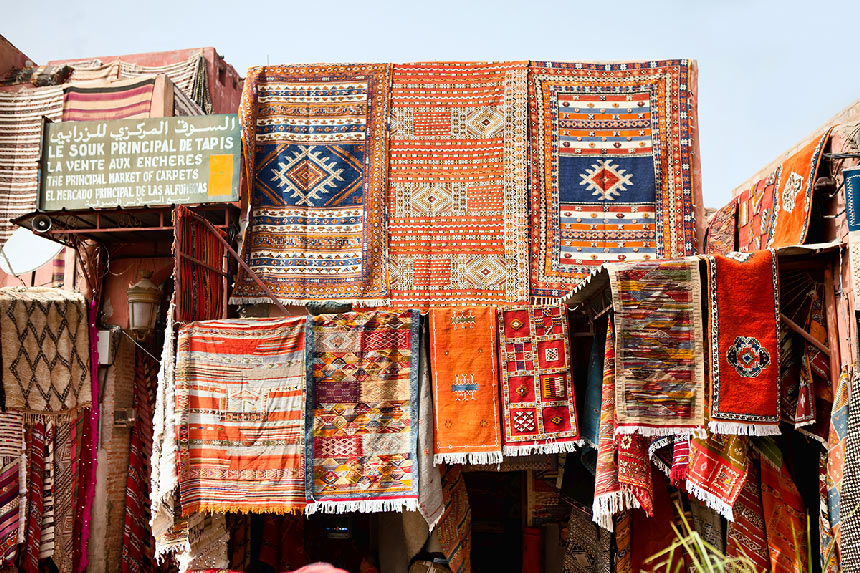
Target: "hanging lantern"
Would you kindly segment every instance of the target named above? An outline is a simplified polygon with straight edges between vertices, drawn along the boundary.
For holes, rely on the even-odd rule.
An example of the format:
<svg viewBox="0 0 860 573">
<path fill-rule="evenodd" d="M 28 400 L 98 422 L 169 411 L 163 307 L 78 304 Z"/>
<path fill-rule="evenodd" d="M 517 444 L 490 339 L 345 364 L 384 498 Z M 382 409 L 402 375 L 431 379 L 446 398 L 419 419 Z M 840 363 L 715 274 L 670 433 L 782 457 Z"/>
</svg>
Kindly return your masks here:
<svg viewBox="0 0 860 573">
<path fill-rule="evenodd" d="M 161 290 L 150 279 L 152 271 L 143 271 L 139 281 L 127 289 L 127 293 L 129 308 L 128 328 L 140 339 L 144 338 L 153 331 L 158 314 L 158 309 L 161 297 Z"/>
</svg>

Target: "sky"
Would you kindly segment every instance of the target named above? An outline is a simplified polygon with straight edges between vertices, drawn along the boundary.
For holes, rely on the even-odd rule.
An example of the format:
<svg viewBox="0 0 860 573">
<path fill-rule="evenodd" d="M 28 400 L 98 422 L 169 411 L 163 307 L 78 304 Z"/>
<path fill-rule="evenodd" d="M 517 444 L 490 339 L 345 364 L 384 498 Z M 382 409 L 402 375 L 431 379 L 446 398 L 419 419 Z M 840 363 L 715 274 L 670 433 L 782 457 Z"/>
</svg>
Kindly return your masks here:
<svg viewBox="0 0 860 573">
<path fill-rule="evenodd" d="M 242 74 L 252 65 L 321 62 L 404 62 L 428 60 L 491 60 L 630 61 L 683 58 L 699 61 L 698 108 L 704 205 L 718 208 L 729 201 L 732 190 L 860 96 L 860 78 L 856 56 L 859 46 L 860 1 L 623 0 L 515 1 L 454 0 L 346 1 L 239 0 L 234 2 L 185 0 L 27 0 L 3 0 L 0 33 L 36 62 L 212 46 Z"/>
</svg>

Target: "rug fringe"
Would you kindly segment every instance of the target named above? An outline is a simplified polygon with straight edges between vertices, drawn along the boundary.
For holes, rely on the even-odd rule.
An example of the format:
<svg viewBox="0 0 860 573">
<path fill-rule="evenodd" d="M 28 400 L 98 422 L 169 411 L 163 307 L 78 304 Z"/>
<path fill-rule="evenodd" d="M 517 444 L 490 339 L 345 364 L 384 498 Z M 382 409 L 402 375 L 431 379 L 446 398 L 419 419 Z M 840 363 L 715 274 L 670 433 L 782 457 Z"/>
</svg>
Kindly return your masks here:
<svg viewBox="0 0 860 573">
<path fill-rule="evenodd" d="M 531 306 L 541 306 L 558 305 L 562 303 L 562 297 L 531 297 Z"/>
<path fill-rule="evenodd" d="M 383 307 L 390 306 L 390 299 L 334 299 L 330 300 L 316 299 L 300 299 L 280 298 L 277 299 L 283 304 L 289 306 L 305 306 L 312 303 L 326 303 L 349 304 L 359 307 Z M 228 303 L 232 305 L 255 304 L 268 303 L 273 305 L 273 299 L 267 296 L 257 297 L 236 296 L 229 299 Z"/>
<path fill-rule="evenodd" d="M 626 435 L 637 433 L 643 436 L 651 437 L 674 436 L 689 436 L 704 439 L 706 436 L 706 431 L 704 427 L 675 427 L 671 426 L 657 427 L 630 425 L 624 425 L 615 427 L 615 436 Z"/>
<path fill-rule="evenodd" d="M 602 495 L 595 498 L 592 505 L 592 520 L 601 527 L 611 532 L 614 531 L 613 516 L 626 510 L 641 507 L 633 494 L 628 491 L 618 491 Z"/>
<path fill-rule="evenodd" d="M 435 454 L 433 459 L 434 465 L 447 464 L 458 464 L 487 465 L 495 463 L 501 463 L 503 459 L 502 451 L 496 451 L 494 452 L 471 452 Z"/>
<path fill-rule="evenodd" d="M 799 433 L 817 441 L 823 445 L 828 447 L 828 441 L 820 436 L 814 434 L 806 429 L 802 427 L 797 427 L 795 428 Z"/>
<path fill-rule="evenodd" d="M 714 510 L 728 520 L 734 522 L 733 511 L 732 507 L 722 500 L 691 482 L 687 480 L 687 491 L 702 502 L 708 507 Z"/>
<path fill-rule="evenodd" d="M 570 441 L 560 442 L 556 441 L 543 444 L 539 444 L 515 446 L 504 445 L 503 456 L 519 456 L 537 454 L 550 454 L 568 452 L 576 452 L 578 448 L 582 447 L 585 443 L 582 439 L 577 441 Z"/>
<path fill-rule="evenodd" d="M 773 435 L 781 435 L 781 431 L 778 425 L 771 425 L 749 424 L 734 422 L 719 421 L 711 420 L 708 425 L 708 428 L 711 433 L 726 435 L 770 436 Z"/>
<path fill-rule="evenodd" d="M 407 499 L 378 500 L 338 501 L 319 501 L 309 503 L 305 508 L 305 515 L 312 515 L 316 513 L 322 513 L 337 514 L 358 512 L 361 513 L 368 513 L 418 511 L 418 500 L 413 498 Z"/>
</svg>

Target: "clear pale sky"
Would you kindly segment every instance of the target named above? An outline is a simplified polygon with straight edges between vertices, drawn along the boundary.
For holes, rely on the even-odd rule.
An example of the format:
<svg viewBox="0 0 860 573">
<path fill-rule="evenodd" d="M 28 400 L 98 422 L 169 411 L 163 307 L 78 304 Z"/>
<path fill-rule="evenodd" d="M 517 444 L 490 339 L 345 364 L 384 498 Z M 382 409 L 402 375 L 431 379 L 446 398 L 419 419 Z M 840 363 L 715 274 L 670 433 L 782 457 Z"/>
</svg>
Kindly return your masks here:
<svg viewBox="0 0 860 573">
<path fill-rule="evenodd" d="M 567 2 L 543 0 L 510 1 L 426 0 L 417 1 L 265 0 L 218 1 L 154 0 L 131 2 L 124 0 L 3 0 L 0 32 L 38 64 L 53 59 L 125 54 L 207 46 L 214 46 L 242 75 L 249 65 L 316 62 L 406 62 L 420 60 L 638 60 L 687 58 L 699 60 L 699 116 L 705 205 L 717 208 L 728 201 L 732 189 L 860 96 L 860 1 L 747 1 L 571 0 Z"/>
</svg>

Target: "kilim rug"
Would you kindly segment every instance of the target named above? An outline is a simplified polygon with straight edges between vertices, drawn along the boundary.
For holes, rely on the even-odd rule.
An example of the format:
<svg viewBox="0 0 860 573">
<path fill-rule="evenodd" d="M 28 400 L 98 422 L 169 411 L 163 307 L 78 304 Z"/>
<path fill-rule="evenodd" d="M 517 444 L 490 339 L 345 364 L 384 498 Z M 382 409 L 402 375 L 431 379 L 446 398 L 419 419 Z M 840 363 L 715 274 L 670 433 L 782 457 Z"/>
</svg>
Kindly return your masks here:
<svg viewBox="0 0 860 573">
<path fill-rule="evenodd" d="M 749 445 L 747 436 L 713 434 L 709 432 L 706 438 L 691 438 L 690 443 L 690 450 L 686 481 L 688 492 L 730 521 L 734 520 L 733 509 L 746 479 L 749 465 L 748 449 Z"/>
<path fill-rule="evenodd" d="M 737 202 L 734 198 L 731 202 L 716 211 L 708 225 L 705 243 L 705 252 L 709 254 L 727 254 L 736 250 Z"/>
<path fill-rule="evenodd" d="M 815 138 L 803 148 L 782 163 L 775 190 L 773 215 L 774 219 L 767 246 L 775 248 L 805 243 L 811 214 L 812 198 L 815 179 L 822 153 L 829 139 L 831 128 L 819 137 Z"/>
<path fill-rule="evenodd" d="M 690 511 L 692 519 L 692 528 L 699 534 L 703 541 L 723 554 L 725 553 L 725 540 L 722 529 L 722 519 L 720 515 L 696 499 L 690 499 Z"/>
<path fill-rule="evenodd" d="M 673 458 L 672 467 L 669 474 L 670 482 L 674 485 L 680 487 L 686 479 L 689 464 L 690 442 L 689 438 L 679 438 L 675 440 L 673 447 Z"/>
<path fill-rule="evenodd" d="M 670 495 L 666 478 L 653 467 L 654 495 L 654 513 L 653 517 L 639 511 L 631 511 L 631 559 L 633 571 L 638 573 L 653 572 L 666 573 L 684 571 L 685 558 L 682 550 L 653 559 L 651 558 L 665 550 L 676 538 L 673 528 L 678 526 L 679 516 L 675 503 L 679 502 Z"/>
<path fill-rule="evenodd" d="M 251 67 L 245 82 L 240 111 L 243 133 L 244 180 L 250 194 L 251 210 L 249 224 L 243 243 L 243 257 L 279 299 L 296 305 L 319 300 L 337 300 L 370 306 L 387 304 L 386 244 L 382 205 L 385 187 L 387 138 L 386 129 L 390 67 L 386 64 L 350 65 L 311 65 Z M 268 297 L 245 271 L 240 269 L 231 300 L 234 304 L 268 302 Z"/>
<path fill-rule="evenodd" d="M 112 62 L 109 66 L 118 66 L 118 78 L 135 78 L 160 74 L 167 75 L 175 85 L 179 89 L 198 105 L 205 114 L 213 113 L 213 106 L 210 92 L 207 65 L 207 60 L 201 50 L 186 59 L 178 62 L 157 66 L 145 66 L 119 60 Z M 77 64 L 75 64 L 75 74 L 79 69 Z"/>
<path fill-rule="evenodd" d="M 819 497 L 818 511 L 819 553 L 819 560 L 823 573 L 839 573 L 839 560 L 837 544 L 829 513 L 827 483 L 827 449 L 822 447 L 819 458 L 819 479 L 818 483 Z"/>
<path fill-rule="evenodd" d="M 15 228 L 9 220 L 35 210 L 38 196 L 43 116 L 52 121 L 60 121 L 63 107 L 63 88 L 58 86 L 40 88 L 18 92 L 0 92 L 0 124 L 4 135 L 0 142 L 0 247 L 7 240 Z"/>
<path fill-rule="evenodd" d="M 583 438 L 586 443 L 596 449 L 598 447 L 602 393 L 602 383 L 604 366 L 606 329 L 594 324 L 595 334 L 592 343 L 592 347 L 588 366 L 586 383 L 585 402 L 583 406 L 579 411 L 580 430 Z"/>
<path fill-rule="evenodd" d="M 435 416 L 429 414 L 434 412 L 433 385 L 431 378 L 431 365 L 427 347 L 428 337 L 427 337 L 429 318 L 421 317 L 421 322 L 418 382 L 419 386 L 419 415 L 417 420 L 418 430 L 418 450 L 419 488 L 418 511 L 427 523 L 427 534 L 435 528 L 444 510 L 440 469 L 435 465 L 434 454 L 436 439 L 434 431 Z M 411 558 L 422 548 L 417 547 Z M 421 547 L 427 536 L 422 536 Z M 496 385 L 495 397 L 498 392 Z M 493 345 L 490 350 L 496 350 Z M 495 429 L 498 433 L 498 423 Z"/>
<path fill-rule="evenodd" d="M 842 489 L 839 498 L 840 514 L 840 563 L 844 571 L 851 571 L 860 570 L 860 512 L 854 509 L 860 506 L 860 464 L 854 463 L 844 463 L 842 470 Z M 860 460 L 860 390 L 860 376 L 860 372 L 855 364 L 852 372 L 847 413 L 847 436 L 845 442 L 845 460 Z M 842 507 L 852 510 L 843 512 Z"/>
<path fill-rule="evenodd" d="M 52 558 L 60 573 L 70 573 L 72 569 L 74 516 L 75 508 L 75 499 L 73 485 L 73 476 L 75 469 L 72 457 L 72 421 L 58 420 L 55 438 L 54 459 L 54 478 L 55 550 Z"/>
<path fill-rule="evenodd" d="M 314 316 L 308 323 L 308 403 L 306 423 L 306 486 L 309 503 L 305 512 L 371 512 L 418 509 L 418 479 L 417 454 L 419 314 L 417 310 L 358 312 Z"/>
<path fill-rule="evenodd" d="M 695 65 L 685 60 L 617 64 L 532 62 L 529 67 L 532 214 L 531 293 L 538 297 L 560 297 L 608 261 L 682 257 L 695 252 L 691 167 L 694 162 L 691 146 L 696 114 L 694 99 L 696 80 Z"/>
<path fill-rule="evenodd" d="M 430 337 L 433 380 L 433 400 L 435 427 L 435 462 L 488 464 L 502 462 L 501 425 L 499 419 L 499 377 L 496 354 L 498 336 L 496 310 L 492 306 L 475 308 L 435 309 L 430 310 Z"/>
<path fill-rule="evenodd" d="M 152 444 L 152 407 L 150 401 L 150 396 L 156 384 L 156 378 L 159 365 L 139 348 L 135 352 L 134 404 L 135 412 L 135 422 L 130 444 L 129 466 L 126 484 L 126 493 L 121 566 L 123 572 L 149 572 L 154 566 L 154 540 L 150 525 L 150 468 Z"/>
<path fill-rule="evenodd" d="M 704 423 L 704 335 L 701 311 L 701 288 L 697 258 L 691 257 L 679 260 L 612 264 L 608 266 L 616 323 L 615 388 L 616 434 L 639 432 L 644 435 L 663 435 L 699 433 Z"/>
<path fill-rule="evenodd" d="M 654 511 L 653 488 L 651 465 L 648 454 L 649 439 L 639 434 L 624 434 L 616 437 L 618 462 L 618 480 L 621 490 L 632 494 L 647 516 L 652 516 Z"/>
<path fill-rule="evenodd" d="M 514 306 L 498 309 L 500 366 L 502 374 L 501 385 L 505 455 L 525 455 L 535 453 L 552 453 L 574 451 L 581 442 L 574 400 L 566 306 L 561 305 L 551 306 Z"/>
<path fill-rule="evenodd" d="M 834 538 L 835 556 L 838 559 L 843 546 L 841 538 L 842 526 L 842 501 L 843 479 L 845 469 L 849 426 L 849 397 L 852 391 L 849 374 L 846 368 L 842 373 L 838 381 L 835 398 L 831 414 L 829 437 L 825 462 L 824 491 L 825 495 L 823 499 L 827 508 L 828 524 Z M 860 391 L 857 385 L 853 387 L 854 391 Z M 854 511 L 853 506 L 848 506 L 850 511 Z"/>
<path fill-rule="evenodd" d="M 712 393 L 709 429 L 713 432 L 724 434 L 768 435 L 779 434 L 780 408 L 780 331 L 779 281 L 776 253 L 772 250 L 764 250 L 751 253 L 734 253 L 708 256 L 710 327 L 710 369 Z"/>
<path fill-rule="evenodd" d="M 303 510 L 304 506 L 305 323 L 304 319 L 236 319 L 232 320 L 194 322 L 179 328 L 176 367 L 176 398 L 180 500 L 183 516 L 198 512 L 252 512 L 290 513 Z"/>
<path fill-rule="evenodd" d="M 768 239 L 772 231 L 775 188 L 778 183 L 779 169 L 758 182 L 748 189 L 744 190 L 737 198 L 738 208 L 738 250 L 744 252 L 750 252 L 767 248 L 768 244 Z"/>
<path fill-rule="evenodd" d="M 595 525 L 589 512 L 573 506 L 567 525 L 567 535 L 563 566 L 563 573 L 608 573 L 612 572 L 611 559 L 611 542 L 612 536 L 610 532 Z"/>
<path fill-rule="evenodd" d="M 602 389 L 601 412 L 596 464 L 594 500 L 592 507 L 593 520 L 603 528 L 613 531 L 613 516 L 631 508 L 639 508 L 639 502 L 630 490 L 622 490 L 619 481 L 617 455 L 617 446 L 615 436 L 615 337 L 613 323 L 609 320 L 605 345 L 605 354 Z"/>
<path fill-rule="evenodd" d="M 802 498 L 790 475 L 786 464 L 777 447 L 773 447 L 768 449 L 776 455 L 772 457 L 762 454 L 761 473 L 762 501 L 772 573 L 792 573 L 806 571 L 807 549 L 806 524 L 806 512 Z"/>
<path fill-rule="evenodd" d="M 45 456 L 45 426 L 43 421 L 37 421 L 26 429 L 26 450 L 28 454 L 28 481 L 27 512 L 24 544 L 19 565 L 19 569 L 25 573 L 39 573 L 39 552 L 41 541 L 41 534 L 43 503 L 43 481 Z"/>
<path fill-rule="evenodd" d="M 614 528 L 615 550 L 613 556 L 613 564 L 615 573 L 633 573 L 632 564 L 631 511 L 625 511 L 614 516 Z"/>
<path fill-rule="evenodd" d="M 670 476 L 673 463 L 673 454 L 674 436 L 653 437 L 648 447 L 648 455 L 649 459 L 653 465 L 667 476 Z"/>
<path fill-rule="evenodd" d="M 65 86 L 62 121 L 101 121 L 150 117 L 155 79 L 150 78 L 141 80 L 126 80 L 110 82 L 98 82 L 98 85 L 69 85 Z"/>
<path fill-rule="evenodd" d="M 153 440 L 152 444 L 150 500 L 151 518 L 150 524 L 153 535 L 157 540 L 172 526 L 174 517 L 173 511 L 175 499 L 176 488 L 178 484 L 175 414 L 175 340 L 174 319 L 175 305 L 171 303 L 168 310 L 159 370 L 157 377 L 156 397 L 153 415 Z M 155 556 L 160 558 L 162 546 L 157 541 Z"/>
<path fill-rule="evenodd" d="M 447 466 L 442 474 L 443 494 L 445 509 L 436 530 L 442 550 L 453 573 L 467 573 L 471 571 L 471 508 L 469 503 L 468 494 L 464 478 L 458 465 Z"/>
<path fill-rule="evenodd" d="M 457 306 L 525 301 L 528 296 L 527 156 L 526 109 L 526 62 L 494 63 L 442 62 L 395 65 L 392 78 L 388 206 L 391 291 L 392 305 L 410 307 Z"/>
<path fill-rule="evenodd" d="M 860 284 L 860 165 L 843 170 L 844 193 L 846 206 L 846 220 L 848 228 L 848 238 L 850 267 L 854 284 Z M 853 297 L 855 308 L 860 308 L 860 292 L 855 291 Z"/>
<path fill-rule="evenodd" d="M 41 530 L 41 536 L 39 548 L 39 560 L 45 559 L 53 556 L 55 539 L 54 486 L 54 446 L 56 431 L 56 425 L 53 420 L 47 418 L 45 426 L 45 448 L 44 461 Z"/>
<path fill-rule="evenodd" d="M 20 518 L 20 490 L 22 486 L 20 475 L 22 466 L 26 465 L 26 457 L 22 458 L 24 450 L 24 432 L 23 419 L 20 413 L 0 413 L 0 467 L 0 565 L 7 566 L 13 564 L 17 551 L 19 532 L 19 527 L 23 527 Z"/>
<path fill-rule="evenodd" d="M 826 355 L 810 343 L 803 341 L 803 355 L 800 361 L 798 400 L 794 420 L 795 428 L 802 433 L 826 445 L 829 438 L 831 417 L 834 404 L 834 390 L 831 379 L 829 356 Z M 824 306 L 823 283 L 815 283 L 815 287 L 810 294 L 810 307 L 809 318 L 806 324 L 806 331 L 822 344 L 827 345 L 828 341 Z"/>
<path fill-rule="evenodd" d="M 211 320 L 225 318 L 224 289 L 219 287 L 222 282 L 222 275 L 216 270 L 222 268 L 225 246 L 219 241 L 219 237 L 226 237 L 226 233 L 219 229 L 214 232 L 194 215 L 192 211 L 183 205 L 175 205 L 173 215 L 175 228 L 174 235 L 174 253 L 178 247 L 185 253 L 204 263 L 207 267 L 183 257 L 178 260 L 177 285 L 175 292 L 177 301 L 177 319 L 181 322 L 188 322 L 198 320 Z"/>
<path fill-rule="evenodd" d="M 755 566 L 757 572 L 769 572 L 770 563 L 761 496 L 761 489 L 759 465 L 756 460 L 751 460 L 747 477 L 733 508 L 734 521 L 728 521 L 726 552 L 726 556 L 734 558 L 747 557 Z"/>
<path fill-rule="evenodd" d="M 7 408 L 35 412 L 68 413 L 91 403 L 90 344 L 85 303 L 82 295 L 58 289 L 17 287 L 0 288 L 0 354 L 2 358 L 2 376 Z"/>
</svg>

